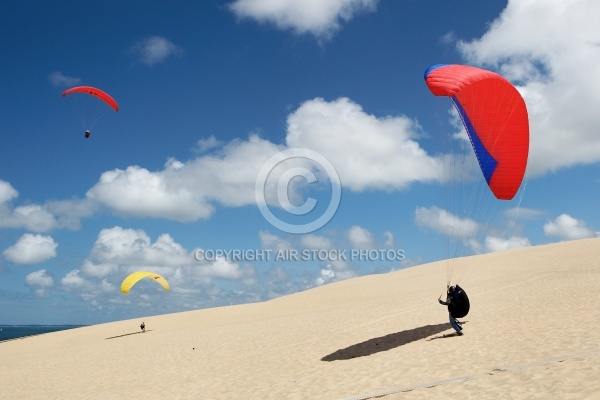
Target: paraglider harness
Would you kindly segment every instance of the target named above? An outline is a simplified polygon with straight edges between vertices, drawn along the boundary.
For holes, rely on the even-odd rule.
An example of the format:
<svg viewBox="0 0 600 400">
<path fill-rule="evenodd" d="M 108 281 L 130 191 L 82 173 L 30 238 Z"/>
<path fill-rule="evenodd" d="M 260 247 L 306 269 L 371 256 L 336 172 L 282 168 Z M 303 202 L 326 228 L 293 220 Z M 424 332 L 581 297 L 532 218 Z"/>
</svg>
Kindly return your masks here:
<svg viewBox="0 0 600 400">
<path fill-rule="evenodd" d="M 465 317 L 468 313 L 470 308 L 470 304 L 469 299 L 465 291 L 459 286 L 455 284 L 453 292 L 449 287 L 447 294 L 447 301 L 441 303 L 448 306 L 448 310 L 453 318 L 461 318 Z"/>
</svg>

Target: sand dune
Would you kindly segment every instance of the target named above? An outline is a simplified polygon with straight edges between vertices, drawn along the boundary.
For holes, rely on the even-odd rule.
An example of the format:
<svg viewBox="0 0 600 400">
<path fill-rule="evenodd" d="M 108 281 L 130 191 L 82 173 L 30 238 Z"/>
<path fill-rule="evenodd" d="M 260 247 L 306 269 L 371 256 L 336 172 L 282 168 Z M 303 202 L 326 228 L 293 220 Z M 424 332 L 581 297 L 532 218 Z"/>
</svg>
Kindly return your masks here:
<svg viewBox="0 0 600 400">
<path fill-rule="evenodd" d="M 450 398 L 505 399 L 600 399 L 600 239 L 590 239 L 507 251 L 459 260 L 465 276 L 461 282 L 471 298 L 472 310 L 464 320 L 464 337 L 452 336 L 445 309 L 435 301 L 445 288 L 445 262 L 434 263 L 387 274 L 360 277 L 262 303 L 209 309 L 145 318 L 148 333 L 138 334 L 139 320 L 119 321 L 0 343 L 1 399 L 335 399 L 339 398 L 432 399 Z"/>
</svg>

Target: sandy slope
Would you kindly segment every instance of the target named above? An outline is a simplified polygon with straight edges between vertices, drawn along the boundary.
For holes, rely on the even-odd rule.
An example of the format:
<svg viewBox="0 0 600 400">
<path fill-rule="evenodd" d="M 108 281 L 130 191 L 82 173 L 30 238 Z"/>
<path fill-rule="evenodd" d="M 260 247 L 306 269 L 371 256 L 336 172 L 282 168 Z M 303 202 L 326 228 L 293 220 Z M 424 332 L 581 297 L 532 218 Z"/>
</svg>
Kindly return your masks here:
<svg viewBox="0 0 600 400">
<path fill-rule="evenodd" d="M 210 309 L 146 318 L 147 334 L 137 334 L 139 320 L 110 323 L 0 343 L 0 399 L 164 399 L 334 399 L 386 394 L 386 399 L 436 399 L 453 397 L 487 399 L 600 399 L 600 239 L 590 239 L 490 254 L 461 260 L 462 282 L 472 301 L 471 313 L 464 319 L 464 337 L 451 336 L 446 310 L 435 301 L 445 288 L 445 263 L 436 263 L 382 275 L 360 277 L 262 303 Z"/>
</svg>

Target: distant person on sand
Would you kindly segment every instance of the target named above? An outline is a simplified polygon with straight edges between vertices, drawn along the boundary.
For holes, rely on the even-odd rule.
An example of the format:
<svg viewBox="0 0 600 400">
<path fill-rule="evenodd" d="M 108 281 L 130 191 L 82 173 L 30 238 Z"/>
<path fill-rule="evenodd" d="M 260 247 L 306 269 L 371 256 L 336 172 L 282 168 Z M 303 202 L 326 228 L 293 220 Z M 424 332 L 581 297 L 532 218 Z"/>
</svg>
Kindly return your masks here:
<svg viewBox="0 0 600 400">
<path fill-rule="evenodd" d="M 446 301 L 441 301 L 441 295 L 437 302 L 443 305 L 448 306 L 449 314 L 449 318 L 451 326 L 455 329 L 457 335 L 459 336 L 463 335 L 462 330 L 462 324 L 455 317 L 453 311 L 460 305 L 459 288 L 458 289 L 453 286 L 449 286 L 447 290 L 447 296 Z"/>
<path fill-rule="evenodd" d="M 143 334 L 145 331 L 145 324 L 143 321 L 140 326 L 140 327 L 142 331 Z"/>
</svg>

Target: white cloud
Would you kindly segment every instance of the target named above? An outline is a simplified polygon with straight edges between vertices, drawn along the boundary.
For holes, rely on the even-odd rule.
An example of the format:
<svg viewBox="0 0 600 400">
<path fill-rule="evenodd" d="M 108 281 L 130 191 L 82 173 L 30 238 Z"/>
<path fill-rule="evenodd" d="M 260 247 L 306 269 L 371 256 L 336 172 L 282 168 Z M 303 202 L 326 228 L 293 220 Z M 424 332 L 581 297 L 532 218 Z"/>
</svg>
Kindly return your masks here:
<svg viewBox="0 0 600 400">
<path fill-rule="evenodd" d="M 418 226 L 431 229 L 447 236 L 460 238 L 464 239 L 471 238 L 475 235 L 478 230 L 478 225 L 474 220 L 467 218 L 460 218 L 443 209 L 436 207 L 424 208 L 426 207 L 418 207 L 415 212 L 415 220 Z"/>
<path fill-rule="evenodd" d="M 38 234 L 33 234 L 27 233 L 22 235 L 19 239 L 13 246 L 9 247 L 3 251 L 4 257 L 10 261 L 17 264 L 36 264 L 44 262 L 51 258 L 56 257 L 56 249 L 58 245 L 51 236 L 46 236 Z"/>
<path fill-rule="evenodd" d="M 385 242 L 385 246 L 389 248 L 394 248 L 394 236 L 392 232 L 390 231 L 386 231 L 385 233 L 384 231 Z"/>
<path fill-rule="evenodd" d="M 379 118 L 365 113 L 359 105 L 346 98 L 341 98 L 331 102 L 318 98 L 304 102 L 288 119 L 288 130 L 286 141 L 289 147 L 309 148 L 323 155 L 332 163 L 340 177 L 342 185 L 354 191 L 360 191 L 368 189 L 380 189 L 389 190 L 406 188 L 410 183 L 437 180 L 439 175 L 438 161 L 428 156 L 415 140 L 420 128 L 415 122 L 404 116 Z"/>
<path fill-rule="evenodd" d="M 283 268 L 279 267 L 274 267 L 276 268 L 269 269 L 266 273 L 267 276 L 271 279 L 275 281 L 280 281 L 284 282 L 288 280 L 289 278 L 288 273 Z"/>
<path fill-rule="evenodd" d="M 169 40 L 163 37 L 157 36 L 152 36 L 137 42 L 130 50 L 136 55 L 138 56 L 141 62 L 150 66 L 159 63 L 164 62 L 168 57 L 180 55 L 183 53 L 183 48 L 173 43 Z"/>
<path fill-rule="evenodd" d="M 48 288 L 54 286 L 54 281 L 52 277 L 47 274 L 46 269 L 40 269 L 42 270 L 35 271 L 28 274 L 25 279 L 27 285 L 31 286 L 35 286 L 41 288 Z"/>
<path fill-rule="evenodd" d="M 8 219 L 6 222 L 12 221 L 15 227 L 21 227 L 36 232 L 44 232 L 57 227 L 57 222 L 54 216 L 40 205 L 34 204 L 20 206 L 15 208 L 12 215 L 12 218 Z"/>
<path fill-rule="evenodd" d="M 333 249 L 333 245 L 332 240 L 324 236 L 313 234 L 306 234 L 301 236 L 300 235 L 300 240 L 301 244 L 305 249 L 314 250 L 326 250 Z"/>
<path fill-rule="evenodd" d="M 95 307 L 101 308 L 101 304 L 98 300 L 100 296 L 108 294 L 114 300 L 114 293 L 116 289 L 113 284 L 109 282 L 105 279 L 98 281 L 87 279 L 77 269 L 69 272 L 61 279 L 61 283 L 62 289 L 75 294 L 85 300 L 90 302 Z"/>
<path fill-rule="evenodd" d="M 318 286 L 336 281 L 339 281 L 353 278 L 358 275 L 354 267 L 344 260 L 332 260 L 325 268 L 321 268 L 319 276 L 314 280 L 314 285 Z"/>
<path fill-rule="evenodd" d="M 158 273 L 157 269 L 172 273 L 177 267 L 194 264 L 192 252 L 186 250 L 180 244 L 176 243 L 169 234 L 161 234 L 155 242 L 142 230 L 126 229 L 117 226 L 109 229 L 104 229 L 100 232 L 88 258 L 84 262 L 82 270 L 86 275 L 96 277 L 105 277 L 117 271 L 123 271 L 132 272 L 139 269 L 149 269 Z"/>
<path fill-rule="evenodd" d="M 0 228 L 21 228 L 35 232 L 43 232 L 58 228 L 78 229 L 80 226 L 80 217 L 91 215 L 93 211 L 94 204 L 88 201 L 75 200 L 57 201 L 50 201 L 43 205 L 35 204 L 30 204 L 14 207 L 9 203 L 18 196 L 18 192 L 7 182 L 0 180 Z"/>
<path fill-rule="evenodd" d="M 489 31 L 480 38 L 470 42 L 460 41 L 457 48 L 466 56 L 468 62 L 494 68 L 511 80 L 519 84 L 519 89 L 525 99 L 529 111 L 531 140 L 528 171 L 533 176 L 580 164 L 596 163 L 600 161 L 600 138 L 598 134 L 597 111 L 591 105 L 600 103 L 600 69 L 589 67 L 600 64 L 600 26 L 597 22 L 597 17 L 600 13 L 600 2 L 593 0 L 567 1 L 560 0 L 510 0 L 504 11 L 491 25 Z"/>
<path fill-rule="evenodd" d="M 174 187 L 165 176 L 165 172 L 153 173 L 144 168 L 137 166 L 131 166 L 124 170 L 116 169 L 102 174 L 98 183 L 86 193 L 89 198 L 112 209 L 120 214 L 139 217 L 162 217 L 182 221 L 187 221 L 202 218 L 207 218 L 213 211 L 213 207 L 201 196 L 195 197 L 191 190 L 182 186 Z M 171 162 L 165 171 L 175 171 L 182 167 L 172 168 L 173 164 Z"/>
<path fill-rule="evenodd" d="M 214 211 L 213 203 L 218 202 L 227 206 L 241 206 L 255 203 L 255 188 L 256 178 L 264 162 L 272 155 L 279 151 L 279 147 L 254 135 L 246 141 L 233 141 L 224 146 L 218 154 L 201 156 L 185 163 L 177 162 L 171 159 L 162 171 L 153 172 L 138 166 L 130 166 L 125 170 L 117 169 L 103 173 L 98 183 L 86 193 L 89 199 L 118 213 L 129 216 L 165 218 L 181 221 L 189 221 L 208 218 Z"/>
<path fill-rule="evenodd" d="M 284 252 L 292 249 L 293 248 L 292 244 L 288 241 L 282 238 L 267 231 L 260 231 L 259 236 L 261 244 L 261 248 L 264 249 L 274 251 L 275 253 L 280 252 Z"/>
<path fill-rule="evenodd" d="M 4 203 L 8 202 L 17 197 L 18 196 L 18 192 L 14 189 L 10 183 L 2 180 L 0 180 L 0 206 Z"/>
<path fill-rule="evenodd" d="M 196 145 L 193 149 L 195 153 L 200 154 L 204 153 L 208 151 L 219 147 L 223 145 L 223 142 L 217 139 L 212 135 L 207 138 L 203 138 L 197 141 Z"/>
<path fill-rule="evenodd" d="M 375 248 L 375 240 L 374 236 L 371 232 L 366 229 L 359 226 L 353 226 L 347 231 L 348 238 L 351 244 L 352 248 L 357 249 L 364 249 L 366 250 Z"/>
<path fill-rule="evenodd" d="M 45 269 L 41 269 L 43 270 L 36 271 L 29 274 L 25 277 L 26 284 L 32 288 L 35 295 L 41 297 L 46 297 L 50 295 L 49 288 L 54 286 L 54 281 L 52 277 L 47 274 Z"/>
<path fill-rule="evenodd" d="M 194 275 L 211 279 L 218 278 L 234 280 L 245 279 L 252 279 L 255 275 L 255 271 L 253 267 L 249 265 L 241 266 L 238 262 L 233 262 L 222 257 L 217 257 L 216 259 L 210 262 L 201 264 L 193 269 L 193 273 Z"/>
<path fill-rule="evenodd" d="M 18 192 L 7 182 L 0 180 L 0 228 L 24 228 L 31 231 L 38 232 L 42 232 L 57 227 L 57 222 L 54 216 L 41 206 L 36 204 L 30 204 L 14 208 L 8 203 L 18 196 Z"/>
<path fill-rule="evenodd" d="M 564 240 L 571 240 L 597 237 L 594 229 L 587 227 L 585 222 L 574 218 L 567 214 L 562 214 L 553 221 L 547 222 L 543 227 L 545 235 L 550 236 L 554 236 Z"/>
<path fill-rule="evenodd" d="M 49 74 L 48 78 L 51 83 L 55 86 L 64 86 L 66 87 L 71 86 L 75 86 L 81 82 L 80 78 L 71 77 L 64 74 L 60 71 L 56 71 Z"/>
<path fill-rule="evenodd" d="M 89 282 L 79 275 L 79 270 L 73 270 L 68 273 L 61 279 L 61 283 L 64 287 L 75 290 L 89 286 Z"/>
<path fill-rule="evenodd" d="M 96 211 L 96 204 L 89 199 L 85 198 L 86 199 L 77 199 L 54 201 L 47 201 L 43 207 L 46 212 L 52 215 L 56 222 L 55 228 L 65 228 L 73 230 L 77 230 L 81 228 L 81 218 L 90 216 Z"/>
<path fill-rule="evenodd" d="M 89 255 L 84 262 L 79 272 L 72 274 L 63 282 L 63 286 L 70 287 L 72 291 L 83 293 L 78 287 L 90 290 L 90 285 L 94 288 L 88 298 L 96 297 L 107 291 L 99 289 L 98 279 L 102 278 L 107 281 L 103 284 L 119 285 L 122 279 L 128 274 L 137 270 L 149 270 L 163 275 L 170 283 L 173 290 L 178 293 L 183 295 L 198 291 L 197 284 L 206 285 L 216 278 L 234 280 L 247 285 L 253 283 L 256 275 L 253 267 L 249 265 L 241 265 L 221 257 L 199 261 L 194 258 L 195 249 L 191 251 L 186 249 L 168 234 L 162 234 L 153 242 L 144 230 L 127 229 L 117 226 L 109 229 L 102 229 Z"/>
<path fill-rule="evenodd" d="M 290 29 L 299 34 L 309 33 L 319 38 L 328 38 L 341 28 L 342 22 L 347 22 L 360 12 L 371 12 L 375 10 L 378 0 L 280 0 L 276 1 L 270 0 L 237 0 L 229 4 L 230 10 L 235 13 L 238 18 L 250 18 L 262 23 L 266 22 L 275 24 L 280 29 Z"/>
<path fill-rule="evenodd" d="M 333 281 L 336 277 L 336 275 L 334 269 L 333 270 L 331 263 L 324 268 L 320 270 L 320 276 L 315 279 L 315 285 L 320 286 Z"/>
<path fill-rule="evenodd" d="M 507 218 L 517 220 L 531 220 L 539 218 L 544 215 L 544 211 L 533 209 L 522 207 L 515 207 L 517 208 L 512 208 L 505 211 L 504 210 L 504 214 Z"/>
<path fill-rule="evenodd" d="M 527 247 L 531 246 L 529 239 L 525 237 L 521 237 L 513 236 L 507 239 L 491 236 L 487 236 L 485 242 L 486 249 L 490 252 L 505 250 L 515 248 Z"/>
</svg>

